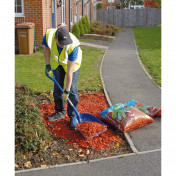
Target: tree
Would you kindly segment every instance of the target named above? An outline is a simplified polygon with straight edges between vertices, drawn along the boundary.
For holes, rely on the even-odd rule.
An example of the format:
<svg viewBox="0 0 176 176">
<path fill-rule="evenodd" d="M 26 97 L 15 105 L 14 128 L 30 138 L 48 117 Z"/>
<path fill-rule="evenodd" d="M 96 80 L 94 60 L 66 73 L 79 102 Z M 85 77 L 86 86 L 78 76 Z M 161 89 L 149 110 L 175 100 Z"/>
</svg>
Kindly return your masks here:
<svg viewBox="0 0 176 176">
<path fill-rule="evenodd" d="M 80 32 L 80 36 L 83 36 L 85 32 L 84 31 L 84 27 L 82 21 L 83 20 L 79 20 L 78 24 L 79 26 Z"/>
<path fill-rule="evenodd" d="M 87 15 L 85 15 L 85 19 L 88 32 L 89 34 L 90 32 L 90 27 L 91 29 L 90 25 L 89 20 Z"/>
<path fill-rule="evenodd" d="M 161 0 L 145 0 L 144 4 L 145 2 L 145 7 L 148 8 L 161 8 Z"/>
<path fill-rule="evenodd" d="M 127 8 L 131 6 L 132 5 L 136 5 L 134 4 L 139 5 L 143 5 L 144 3 L 144 1 L 142 0 L 121 0 L 121 8 Z"/>
<path fill-rule="evenodd" d="M 79 40 L 80 36 L 80 31 L 78 23 L 74 23 L 73 27 L 72 28 L 72 32 Z"/>
<path fill-rule="evenodd" d="M 84 16 L 81 18 L 84 28 L 84 33 L 87 34 L 88 32 L 87 23 L 86 22 L 86 18 Z"/>
<path fill-rule="evenodd" d="M 102 8 L 102 3 L 98 3 L 97 6 L 97 10 L 103 9 Z"/>
</svg>

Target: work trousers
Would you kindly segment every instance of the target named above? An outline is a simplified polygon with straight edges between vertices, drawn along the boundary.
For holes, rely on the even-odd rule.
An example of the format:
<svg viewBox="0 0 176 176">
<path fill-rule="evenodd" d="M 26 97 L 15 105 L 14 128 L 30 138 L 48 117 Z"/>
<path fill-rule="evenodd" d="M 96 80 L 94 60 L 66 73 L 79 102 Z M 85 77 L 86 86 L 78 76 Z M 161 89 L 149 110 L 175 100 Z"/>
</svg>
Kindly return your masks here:
<svg viewBox="0 0 176 176">
<path fill-rule="evenodd" d="M 73 73 L 73 75 L 71 87 L 70 91 L 69 98 L 73 104 L 76 109 L 77 109 L 78 105 L 78 99 L 77 82 L 79 74 L 79 68 L 77 71 Z M 66 111 L 64 105 L 64 100 L 62 96 L 62 94 L 60 90 L 57 86 L 58 85 L 54 84 L 54 91 L 53 93 L 55 105 L 55 111 L 57 112 L 61 112 L 65 114 Z M 63 90 L 64 86 L 64 81 L 66 73 L 61 65 L 59 65 L 55 71 L 54 69 L 55 76 L 57 81 L 62 88 Z M 70 118 L 71 118 L 77 115 L 76 114 L 70 105 L 68 103 L 67 109 L 67 113 L 69 117 Z"/>
</svg>

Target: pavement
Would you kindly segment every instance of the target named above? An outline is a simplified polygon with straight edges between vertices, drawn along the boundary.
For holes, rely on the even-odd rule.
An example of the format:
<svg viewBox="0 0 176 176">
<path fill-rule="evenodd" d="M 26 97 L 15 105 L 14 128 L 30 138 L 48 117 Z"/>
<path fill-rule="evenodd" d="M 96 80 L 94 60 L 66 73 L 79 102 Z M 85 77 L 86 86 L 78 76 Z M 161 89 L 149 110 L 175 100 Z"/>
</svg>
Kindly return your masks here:
<svg viewBox="0 0 176 176">
<path fill-rule="evenodd" d="M 84 42 L 80 42 L 80 43 L 82 46 L 95 47 L 99 49 L 104 49 L 106 50 L 110 47 L 101 45 L 90 43 Z"/>
<path fill-rule="evenodd" d="M 49 168 L 39 168 L 22 171 L 16 171 L 15 175 L 18 176 L 58 176 L 62 175 L 65 176 L 98 176 L 100 175 L 107 176 L 160 176 L 161 174 L 161 118 L 154 118 L 155 122 L 149 125 L 125 134 L 125 136 L 133 152 L 133 153 L 120 156 L 116 156 L 102 159 L 92 160 L 88 163 L 84 162 L 75 163 L 53 166 Z M 126 28 L 124 32 L 119 33 L 106 51 L 101 66 L 101 77 L 106 97 L 110 106 L 119 103 L 124 103 L 131 99 L 137 100 L 145 105 L 161 107 L 161 90 L 151 79 L 140 62 L 134 39 L 134 36 L 131 28 Z M 90 47 L 94 47 L 92 43 Z"/>
</svg>

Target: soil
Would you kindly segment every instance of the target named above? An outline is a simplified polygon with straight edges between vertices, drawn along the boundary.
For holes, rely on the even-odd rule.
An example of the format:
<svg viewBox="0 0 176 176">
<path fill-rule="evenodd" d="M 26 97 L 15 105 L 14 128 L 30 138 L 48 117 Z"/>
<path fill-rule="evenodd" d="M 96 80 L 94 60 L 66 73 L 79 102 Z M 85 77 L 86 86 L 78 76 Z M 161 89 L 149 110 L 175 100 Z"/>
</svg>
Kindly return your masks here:
<svg viewBox="0 0 176 176">
<path fill-rule="evenodd" d="M 82 39 L 89 39 L 90 40 L 91 39 L 101 41 L 110 41 L 111 42 L 112 41 L 114 37 L 113 36 L 99 35 L 94 35 L 96 34 L 92 35 L 87 35 L 89 34 L 82 36 L 81 36 L 79 40 Z"/>
<path fill-rule="evenodd" d="M 96 151 L 92 149 L 87 149 L 85 153 L 81 151 L 83 150 L 79 148 L 75 148 L 66 141 L 66 140 L 59 138 L 52 137 L 53 140 L 45 152 L 40 151 L 36 153 L 32 152 L 20 159 L 16 160 L 16 170 L 30 169 L 32 168 L 45 167 L 53 165 L 57 165 L 61 164 L 77 162 L 84 161 L 89 162 L 89 160 L 108 157 L 113 156 L 115 156 L 132 152 L 124 138 L 123 134 L 116 130 L 115 133 L 120 136 L 123 141 L 119 146 L 117 149 L 116 144 L 117 143 L 113 142 L 111 143 L 106 152 L 104 150 Z M 29 162 L 30 160 L 31 165 L 27 166 L 26 163 Z M 114 147 L 113 148 L 113 149 L 110 148 Z"/>
<path fill-rule="evenodd" d="M 113 38 L 109 38 L 106 36 L 100 35 L 102 36 L 96 35 L 83 35 L 85 36 L 81 36 L 79 40 L 81 43 L 81 41 L 84 42 L 88 43 L 93 44 L 104 46 L 110 46 L 111 42 L 112 44 Z M 82 47 L 84 47 L 83 45 Z"/>
<path fill-rule="evenodd" d="M 112 140 L 106 147 L 106 149 L 99 150 L 95 150 L 95 148 L 94 147 L 88 148 L 81 147 L 77 145 L 74 143 L 70 143 L 70 139 L 64 139 L 63 137 L 59 137 L 55 135 L 51 135 L 52 140 L 51 142 L 47 147 L 45 151 L 31 152 L 25 155 L 21 158 L 20 159 L 16 159 L 15 164 L 15 170 L 21 170 L 34 168 L 45 167 L 53 165 L 57 165 L 61 164 L 77 162 L 84 161 L 89 162 L 89 160 L 108 157 L 115 156 L 128 153 L 132 153 L 132 152 L 124 136 L 124 134 L 108 125 L 108 130 L 109 130 L 119 139 L 117 140 Z M 51 101 L 48 97 L 50 96 L 49 92 L 48 94 L 41 94 L 37 95 L 37 99 L 39 103 L 39 104 L 44 103 L 50 103 Z M 82 96 L 82 100 L 86 99 L 85 101 L 89 101 L 96 104 L 95 99 L 95 97 L 92 101 L 92 99 L 89 100 L 86 96 Z M 84 110 L 87 111 L 91 108 L 90 107 L 86 107 L 88 108 Z M 79 108 L 77 112 L 82 113 Z M 95 93 L 94 92 L 95 96 L 100 93 Z M 89 112 L 85 112 L 88 113 L 94 113 L 91 111 Z M 85 91 L 83 95 L 87 95 Z M 83 139 L 80 140 L 86 140 L 83 136 Z M 81 97 L 80 100 L 81 102 Z"/>
<path fill-rule="evenodd" d="M 105 46 L 109 47 L 112 42 L 110 41 L 105 41 L 101 40 L 100 42 L 100 40 L 90 39 L 92 40 L 88 39 L 79 39 L 80 42 L 84 42 L 96 45 Z M 81 45 L 81 47 L 84 47 L 84 45 Z"/>
</svg>

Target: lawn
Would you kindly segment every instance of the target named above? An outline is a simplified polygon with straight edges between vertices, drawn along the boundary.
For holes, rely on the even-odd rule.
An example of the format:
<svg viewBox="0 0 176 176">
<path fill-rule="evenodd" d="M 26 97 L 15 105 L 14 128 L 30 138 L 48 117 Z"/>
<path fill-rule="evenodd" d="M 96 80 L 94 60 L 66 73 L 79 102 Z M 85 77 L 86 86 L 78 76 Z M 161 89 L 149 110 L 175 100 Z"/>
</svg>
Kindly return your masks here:
<svg viewBox="0 0 176 176">
<path fill-rule="evenodd" d="M 156 26 L 158 27 L 147 27 L 137 28 L 133 28 L 134 33 L 136 42 L 136 44 L 138 47 L 139 56 L 146 69 L 156 83 L 161 86 L 161 26 Z"/>
<path fill-rule="evenodd" d="M 45 76 L 45 63 L 44 59 L 43 48 L 36 50 L 38 51 L 33 54 L 29 55 L 25 55 L 21 54 L 15 56 L 15 80 L 19 82 L 28 86 L 37 92 L 49 92 L 53 90 L 53 83 L 50 79 Z M 80 73 L 78 81 L 78 90 L 95 91 L 102 88 L 102 85 L 100 77 L 100 64 L 101 58 L 100 60 L 100 55 L 104 53 L 102 50 L 93 48 L 82 48 L 83 52 L 83 57 L 82 64 L 80 68 Z"/>
</svg>

